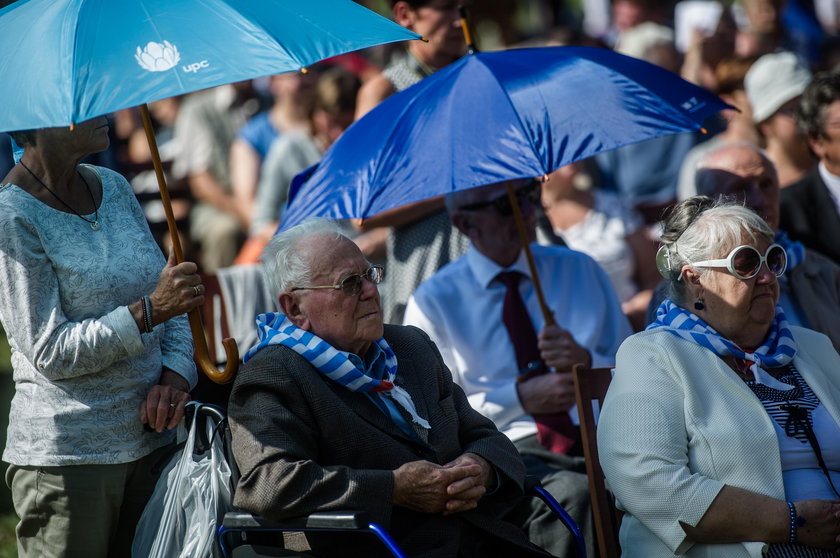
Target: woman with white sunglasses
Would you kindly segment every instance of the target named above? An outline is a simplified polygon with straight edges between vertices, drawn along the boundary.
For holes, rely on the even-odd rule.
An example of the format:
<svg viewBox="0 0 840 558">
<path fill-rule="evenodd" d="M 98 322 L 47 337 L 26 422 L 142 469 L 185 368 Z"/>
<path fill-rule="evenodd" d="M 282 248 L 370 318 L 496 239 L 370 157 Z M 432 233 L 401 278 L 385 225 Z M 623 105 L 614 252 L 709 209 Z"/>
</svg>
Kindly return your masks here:
<svg viewBox="0 0 840 558">
<path fill-rule="evenodd" d="M 784 273 L 788 261 L 783 247 L 773 243 L 773 232 L 762 218 L 743 206 L 697 196 L 677 205 L 666 223 L 656 265 L 670 284 L 670 297 L 661 304 L 655 321 L 645 331 L 628 338 L 618 351 L 615 373 L 600 417 L 598 436 L 601 464 L 619 506 L 626 511 L 621 528 L 622 556 L 785 557 L 833 556 L 840 546 L 840 358 L 827 336 L 788 324 L 780 307 L 778 277 Z"/>
</svg>

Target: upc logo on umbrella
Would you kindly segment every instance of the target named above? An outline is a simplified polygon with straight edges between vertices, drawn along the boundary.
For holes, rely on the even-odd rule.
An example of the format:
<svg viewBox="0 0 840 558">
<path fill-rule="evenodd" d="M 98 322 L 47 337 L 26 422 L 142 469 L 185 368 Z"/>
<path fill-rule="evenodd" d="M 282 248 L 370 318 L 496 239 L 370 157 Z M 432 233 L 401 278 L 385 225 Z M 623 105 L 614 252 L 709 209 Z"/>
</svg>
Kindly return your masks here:
<svg viewBox="0 0 840 558">
<path fill-rule="evenodd" d="M 151 41 L 142 49 L 138 46 L 135 54 L 135 58 L 140 66 L 147 71 L 156 72 L 166 71 L 177 65 L 180 60 L 180 54 L 176 46 L 164 40 L 162 44 Z"/>
</svg>

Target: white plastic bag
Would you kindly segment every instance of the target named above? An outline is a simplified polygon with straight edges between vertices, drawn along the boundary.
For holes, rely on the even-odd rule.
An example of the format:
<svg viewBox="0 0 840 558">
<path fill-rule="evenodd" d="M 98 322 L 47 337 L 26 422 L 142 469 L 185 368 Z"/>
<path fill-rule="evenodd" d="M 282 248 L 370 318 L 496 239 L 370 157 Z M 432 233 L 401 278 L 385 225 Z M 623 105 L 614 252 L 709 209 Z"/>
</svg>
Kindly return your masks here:
<svg viewBox="0 0 840 558">
<path fill-rule="evenodd" d="M 224 456 L 223 443 L 223 427 L 218 427 L 215 420 L 199 413 L 197 408 L 184 448 L 176 453 L 164 470 L 139 521 L 132 547 L 132 557 L 137 558 L 212 558 L 220 555 L 215 542 L 216 527 L 226 511 L 231 510 L 230 468 Z M 192 453 L 199 428 L 204 428 L 211 443 L 208 450 L 199 455 Z"/>
</svg>

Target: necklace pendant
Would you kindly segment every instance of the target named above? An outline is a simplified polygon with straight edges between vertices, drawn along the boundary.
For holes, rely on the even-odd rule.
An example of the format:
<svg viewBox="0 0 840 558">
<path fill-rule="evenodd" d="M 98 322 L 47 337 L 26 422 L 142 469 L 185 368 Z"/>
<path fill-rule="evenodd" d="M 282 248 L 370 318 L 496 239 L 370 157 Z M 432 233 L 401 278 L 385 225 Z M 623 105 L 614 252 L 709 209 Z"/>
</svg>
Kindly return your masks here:
<svg viewBox="0 0 840 558">
<path fill-rule="evenodd" d="M 98 220 L 96 220 L 90 223 L 90 228 L 94 231 L 99 231 L 101 227 L 101 226 Z"/>
</svg>

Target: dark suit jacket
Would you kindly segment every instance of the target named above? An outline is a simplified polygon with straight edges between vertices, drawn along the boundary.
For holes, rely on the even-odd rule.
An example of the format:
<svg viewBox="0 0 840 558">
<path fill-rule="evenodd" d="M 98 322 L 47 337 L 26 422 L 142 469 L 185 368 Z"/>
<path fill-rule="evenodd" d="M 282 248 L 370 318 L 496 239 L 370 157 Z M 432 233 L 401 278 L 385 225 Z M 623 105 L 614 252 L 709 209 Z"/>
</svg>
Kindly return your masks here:
<svg viewBox="0 0 840 558">
<path fill-rule="evenodd" d="M 791 239 L 802 241 L 807 247 L 819 251 L 840 265 L 840 215 L 835 204 L 819 174 L 819 170 L 816 167 L 801 180 L 781 190 L 781 213 L 780 228 L 788 233 Z"/>
<path fill-rule="evenodd" d="M 502 538 L 519 546 L 511 555 L 526 556 L 530 545 L 521 530 L 497 518 L 502 507 L 523 493 L 524 467 L 514 446 L 490 421 L 472 409 L 461 389 L 455 384 L 438 351 L 427 335 L 415 327 L 385 326 L 385 337 L 398 358 L 397 382 L 411 394 L 419 414 L 432 424 L 426 445 L 406 435 L 367 398 L 325 378 L 301 356 L 284 346 L 269 346 L 240 368 L 230 399 L 229 413 L 234 454 L 242 476 L 233 497 L 236 506 L 277 520 L 318 511 L 345 509 L 369 510 L 374 521 L 388 526 L 400 545 L 412 556 L 456 557 L 466 538 L 484 531 L 486 539 Z M 392 505 L 393 471 L 404 463 L 424 459 L 443 465 L 465 452 L 475 452 L 493 464 L 501 481 L 497 491 L 483 498 L 479 508 L 451 516 L 419 513 Z M 341 555 L 357 554 L 344 547 Z"/>
</svg>

